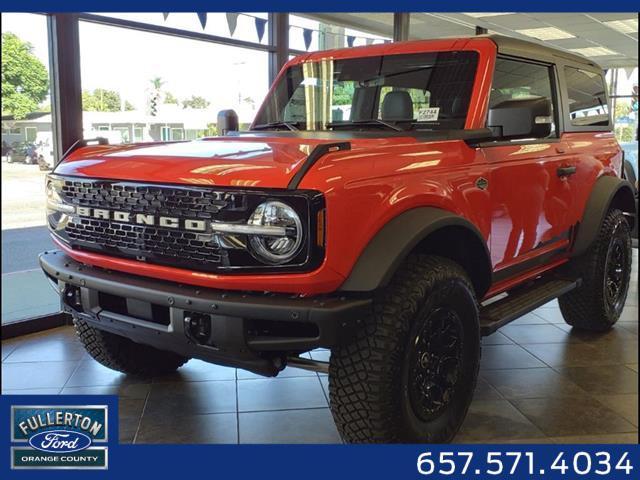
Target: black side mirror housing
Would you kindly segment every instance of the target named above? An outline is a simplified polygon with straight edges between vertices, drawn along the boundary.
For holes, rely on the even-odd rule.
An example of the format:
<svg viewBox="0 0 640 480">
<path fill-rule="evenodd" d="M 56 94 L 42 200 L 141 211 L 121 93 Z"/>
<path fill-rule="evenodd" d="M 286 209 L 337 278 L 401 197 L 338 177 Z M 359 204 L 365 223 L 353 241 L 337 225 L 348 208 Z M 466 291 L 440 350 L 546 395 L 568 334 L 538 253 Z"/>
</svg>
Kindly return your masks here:
<svg viewBox="0 0 640 480">
<path fill-rule="evenodd" d="M 534 138 L 545 138 L 550 134 L 553 121 L 551 100 L 545 97 L 536 98 L 514 99 L 501 102 L 489 110 L 487 126 L 491 129 L 496 137 L 503 139 Z"/>
<path fill-rule="evenodd" d="M 222 110 L 218 113 L 217 118 L 217 129 L 219 135 L 225 135 L 230 132 L 239 130 L 239 122 L 237 113 L 232 109 L 227 110 Z"/>
</svg>

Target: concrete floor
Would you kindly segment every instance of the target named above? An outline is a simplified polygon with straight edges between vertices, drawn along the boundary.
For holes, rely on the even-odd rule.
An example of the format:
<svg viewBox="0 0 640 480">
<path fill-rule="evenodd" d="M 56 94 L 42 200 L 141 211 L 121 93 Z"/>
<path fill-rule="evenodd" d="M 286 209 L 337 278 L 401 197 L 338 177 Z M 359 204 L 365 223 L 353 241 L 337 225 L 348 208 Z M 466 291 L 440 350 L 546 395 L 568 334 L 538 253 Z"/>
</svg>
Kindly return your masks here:
<svg viewBox="0 0 640 480">
<path fill-rule="evenodd" d="M 244 371 L 191 361 L 172 376 L 159 378 L 134 378 L 104 368 L 86 354 L 75 337 L 70 326 L 2 342 L 2 393 L 83 394 L 117 394 L 120 398 L 120 442 L 151 443 L 340 443 L 328 406 L 327 376 L 288 367 L 278 378 L 264 379 Z M 479 383 L 469 413 L 455 442 L 604 443 L 638 443 L 638 290 L 637 249 L 634 249 L 633 281 L 625 309 L 615 328 L 605 334 L 588 334 L 574 331 L 564 323 L 556 302 L 551 302 L 484 339 Z M 316 350 L 310 354 L 315 359 L 328 360 L 330 351 Z"/>
</svg>

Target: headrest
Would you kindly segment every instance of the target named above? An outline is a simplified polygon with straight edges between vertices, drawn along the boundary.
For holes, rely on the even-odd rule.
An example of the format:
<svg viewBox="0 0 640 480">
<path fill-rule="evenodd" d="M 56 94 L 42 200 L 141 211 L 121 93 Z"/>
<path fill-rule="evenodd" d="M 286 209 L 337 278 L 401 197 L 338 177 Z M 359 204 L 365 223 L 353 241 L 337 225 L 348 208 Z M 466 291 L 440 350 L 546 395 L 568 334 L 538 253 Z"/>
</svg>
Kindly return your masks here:
<svg viewBox="0 0 640 480">
<path fill-rule="evenodd" d="M 413 120 L 413 103 L 411 97 L 407 91 L 392 91 L 387 93 L 382 103 L 382 120 Z"/>
</svg>

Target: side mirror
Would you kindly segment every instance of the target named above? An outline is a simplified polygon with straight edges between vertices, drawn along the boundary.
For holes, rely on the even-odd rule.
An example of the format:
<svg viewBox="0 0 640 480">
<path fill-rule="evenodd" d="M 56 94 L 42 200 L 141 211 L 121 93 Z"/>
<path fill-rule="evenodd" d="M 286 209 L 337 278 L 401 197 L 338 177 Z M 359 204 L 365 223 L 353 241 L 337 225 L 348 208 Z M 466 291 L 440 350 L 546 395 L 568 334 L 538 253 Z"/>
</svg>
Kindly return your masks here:
<svg viewBox="0 0 640 480">
<path fill-rule="evenodd" d="M 487 126 L 491 129 L 496 137 L 506 139 L 529 138 L 544 138 L 550 134 L 553 121 L 551 101 L 545 97 L 540 98 L 516 99 L 503 101 L 489 110 Z"/>
<path fill-rule="evenodd" d="M 220 111 L 217 116 L 217 129 L 219 135 L 225 135 L 231 131 L 239 131 L 239 126 L 238 115 L 234 110 L 230 109 Z"/>
</svg>

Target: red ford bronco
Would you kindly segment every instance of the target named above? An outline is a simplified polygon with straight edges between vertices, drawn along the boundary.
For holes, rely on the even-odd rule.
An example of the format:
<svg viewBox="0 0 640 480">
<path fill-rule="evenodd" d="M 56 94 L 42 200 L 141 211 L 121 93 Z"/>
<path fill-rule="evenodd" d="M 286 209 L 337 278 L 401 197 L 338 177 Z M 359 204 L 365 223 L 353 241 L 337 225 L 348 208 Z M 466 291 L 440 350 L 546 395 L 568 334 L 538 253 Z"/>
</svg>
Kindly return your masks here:
<svg viewBox="0 0 640 480">
<path fill-rule="evenodd" d="M 482 337 L 556 297 L 566 322 L 576 328 L 601 332 L 612 327 L 621 313 L 627 295 L 631 266 L 630 230 L 635 222 L 634 191 L 621 173 L 623 154 L 614 137 L 603 71 L 590 60 L 536 44 L 494 36 L 396 43 L 305 54 L 290 61 L 280 73 L 249 130 L 239 133 L 233 111 L 220 112 L 219 127 L 226 135 L 194 141 L 123 145 L 83 141 L 58 164 L 47 180 L 48 223 L 59 250 L 42 253 L 39 263 L 55 286 L 88 352 L 103 365 L 131 374 L 156 375 L 175 370 L 192 357 L 273 377 L 288 365 L 329 373 L 330 401 L 336 425 L 345 442 L 449 442 L 467 413 L 478 373 Z M 320 346 L 331 349 L 330 363 L 316 362 L 301 355 Z"/>
</svg>

